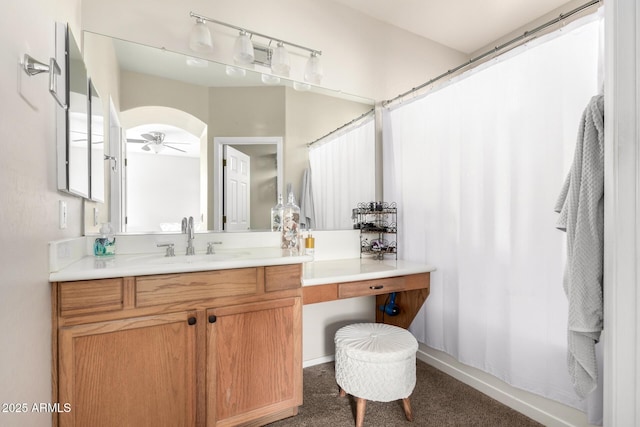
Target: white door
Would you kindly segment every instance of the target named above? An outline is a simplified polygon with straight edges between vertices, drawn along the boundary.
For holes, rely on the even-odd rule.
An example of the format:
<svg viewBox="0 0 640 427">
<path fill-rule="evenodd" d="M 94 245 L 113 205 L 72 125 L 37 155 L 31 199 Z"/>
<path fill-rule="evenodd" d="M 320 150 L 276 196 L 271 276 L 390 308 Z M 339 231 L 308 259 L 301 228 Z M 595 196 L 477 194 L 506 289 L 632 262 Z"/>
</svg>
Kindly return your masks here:
<svg viewBox="0 0 640 427">
<path fill-rule="evenodd" d="M 223 224 L 223 229 L 231 231 L 248 230 L 250 226 L 250 157 L 243 153 L 228 145 L 224 145 L 224 150 L 223 157 L 225 161 L 224 165 L 224 215 L 226 220 Z"/>
</svg>

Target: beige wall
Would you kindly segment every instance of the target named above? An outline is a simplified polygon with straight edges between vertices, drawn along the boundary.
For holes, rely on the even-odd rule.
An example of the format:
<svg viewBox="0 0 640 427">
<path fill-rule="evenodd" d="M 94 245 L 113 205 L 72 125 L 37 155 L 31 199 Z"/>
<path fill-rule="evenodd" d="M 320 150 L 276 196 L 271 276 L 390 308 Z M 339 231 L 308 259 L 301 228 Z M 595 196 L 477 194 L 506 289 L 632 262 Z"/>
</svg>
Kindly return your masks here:
<svg viewBox="0 0 640 427">
<path fill-rule="evenodd" d="M 173 108 L 184 111 L 205 122 L 208 121 L 209 111 L 207 88 L 164 78 L 124 70 L 121 74 L 120 91 L 120 110 L 124 111 L 142 106 L 160 106 Z"/>
</svg>

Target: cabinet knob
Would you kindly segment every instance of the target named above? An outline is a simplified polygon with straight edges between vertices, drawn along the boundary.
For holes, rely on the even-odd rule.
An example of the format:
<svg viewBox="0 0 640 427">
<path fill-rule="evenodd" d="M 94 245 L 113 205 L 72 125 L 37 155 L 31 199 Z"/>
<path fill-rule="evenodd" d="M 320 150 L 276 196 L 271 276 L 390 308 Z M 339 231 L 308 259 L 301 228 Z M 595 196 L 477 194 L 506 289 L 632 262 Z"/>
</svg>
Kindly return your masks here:
<svg viewBox="0 0 640 427">
<path fill-rule="evenodd" d="M 217 317 L 214 315 L 210 315 L 208 318 L 209 323 L 215 323 L 217 321 Z"/>
<path fill-rule="evenodd" d="M 197 321 L 196 317 L 189 317 L 188 320 L 188 324 L 191 325 L 195 325 Z"/>
</svg>

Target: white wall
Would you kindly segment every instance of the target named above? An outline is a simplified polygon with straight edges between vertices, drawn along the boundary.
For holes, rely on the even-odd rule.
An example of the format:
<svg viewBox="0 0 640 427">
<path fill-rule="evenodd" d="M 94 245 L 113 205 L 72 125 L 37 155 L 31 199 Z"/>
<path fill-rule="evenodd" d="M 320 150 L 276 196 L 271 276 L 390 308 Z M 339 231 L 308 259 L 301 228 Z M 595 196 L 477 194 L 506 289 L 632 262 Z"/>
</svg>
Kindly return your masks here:
<svg viewBox="0 0 640 427">
<path fill-rule="evenodd" d="M 24 0 L 19 2 L 4 2 L 0 16 L 0 141 L 2 149 L 0 161 L 0 340 L 0 402 L 23 402 L 29 404 L 51 401 L 51 316 L 50 287 L 48 283 L 48 241 L 81 235 L 81 199 L 63 195 L 56 190 L 55 102 L 48 92 L 48 77 L 44 75 L 29 77 L 18 67 L 23 53 L 28 53 L 45 63 L 54 53 L 54 24 L 56 20 L 69 21 L 74 29 L 79 29 L 80 0 Z M 51 415 L 45 413 L 9 414 L 0 412 L 0 426 L 45 426 L 50 424 Z M 63 231 L 58 228 L 58 200 L 68 202 L 69 227 Z"/>
<path fill-rule="evenodd" d="M 338 329 L 349 324 L 364 322 L 375 322 L 375 311 L 371 309 L 375 304 L 375 297 L 361 297 L 306 305 L 303 308 L 303 366 L 306 367 L 333 360 L 335 352 L 334 336 Z"/>
</svg>

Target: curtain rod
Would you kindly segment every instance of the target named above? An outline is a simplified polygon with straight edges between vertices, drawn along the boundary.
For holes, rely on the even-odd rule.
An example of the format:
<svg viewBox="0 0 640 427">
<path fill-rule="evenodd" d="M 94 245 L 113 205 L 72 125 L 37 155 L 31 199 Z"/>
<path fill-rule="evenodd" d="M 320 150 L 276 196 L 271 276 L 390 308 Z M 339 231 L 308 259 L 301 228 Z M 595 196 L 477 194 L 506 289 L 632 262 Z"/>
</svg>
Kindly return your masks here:
<svg viewBox="0 0 640 427">
<path fill-rule="evenodd" d="M 496 53 L 537 33 L 559 22 L 599 3 L 604 0 L 592 0 L 584 4 L 545 23 L 531 30 L 525 32 L 521 35 L 510 40 L 485 52 L 474 58 L 436 77 L 393 98 L 382 102 L 382 106 L 385 107 L 397 100 L 415 92 L 440 80 L 450 75 L 483 59 L 488 56 Z"/>
<path fill-rule="evenodd" d="M 321 137 L 307 144 L 307 148 L 314 144 L 325 138 L 354 123 L 369 115 L 375 111 L 375 108 L 372 108 L 372 109 L 364 113 L 358 117 L 346 123 L 332 131 Z"/>
</svg>

